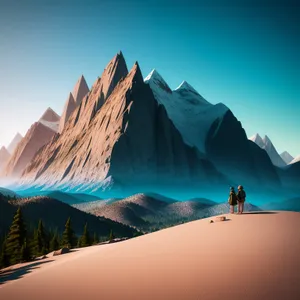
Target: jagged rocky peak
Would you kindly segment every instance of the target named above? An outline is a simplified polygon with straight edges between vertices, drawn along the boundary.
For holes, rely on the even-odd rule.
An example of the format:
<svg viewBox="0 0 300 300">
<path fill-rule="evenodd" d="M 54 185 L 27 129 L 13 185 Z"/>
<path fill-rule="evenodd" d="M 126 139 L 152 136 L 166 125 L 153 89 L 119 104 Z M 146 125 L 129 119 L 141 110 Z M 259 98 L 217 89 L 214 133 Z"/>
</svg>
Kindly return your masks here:
<svg viewBox="0 0 300 300">
<path fill-rule="evenodd" d="M 7 148 L 8 152 L 11 154 L 13 153 L 17 146 L 20 141 L 22 140 L 23 136 L 18 132 L 13 139 Z"/>
<path fill-rule="evenodd" d="M 158 72 L 156 69 L 153 69 L 145 79 L 144 78 L 145 83 L 147 83 L 151 85 L 155 84 L 157 85 L 163 90 L 169 93 L 172 93 L 172 91 L 166 82 L 163 78 Z"/>
<path fill-rule="evenodd" d="M 82 100 L 89 92 L 89 88 L 83 75 L 81 75 L 74 87 L 72 94 L 74 98 L 74 100 L 77 106 L 80 105 L 80 104 Z"/>
<path fill-rule="evenodd" d="M 42 116 L 41 115 L 40 121 L 55 122 L 56 122 L 60 120 L 60 117 L 52 108 L 48 107 L 47 109 Z"/>
<path fill-rule="evenodd" d="M 59 127 L 59 132 L 60 134 L 63 130 L 68 120 L 71 115 L 75 110 L 77 106 L 73 96 L 72 93 L 69 93 L 69 95 L 66 101 L 62 115 L 60 120 Z"/>
</svg>

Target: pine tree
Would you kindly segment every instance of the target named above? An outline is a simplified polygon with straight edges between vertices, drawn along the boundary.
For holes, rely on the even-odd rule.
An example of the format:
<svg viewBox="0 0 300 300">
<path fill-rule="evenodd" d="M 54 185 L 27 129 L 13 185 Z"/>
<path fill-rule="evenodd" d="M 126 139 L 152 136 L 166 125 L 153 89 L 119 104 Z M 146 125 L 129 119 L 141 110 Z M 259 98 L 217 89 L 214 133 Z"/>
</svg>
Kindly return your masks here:
<svg viewBox="0 0 300 300">
<path fill-rule="evenodd" d="M 37 256 L 46 254 L 48 250 L 48 238 L 46 233 L 44 227 L 42 220 L 39 220 L 37 231 L 35 233 L 35 238 L 34 236 L 35 244 L 35 253 Z"/>
<path fill-rule="evenodd" d="M 49 248 L 50 252 L 60 249 L 59 248 L 59 240 L 57 232 L 55 232 L 50 242 L 50 250 Z"/>
<path fill-rule="evenodd" d="M 6 250 L 6 238 L 5 238 L 2 244 L 0 256 L 0 269 L 9 266 L 9 257 Z"/>
<path fill-rule="evenodd" d="M 76 244 L 76 237 L 73 230 L 71 226 L 71 221 L 70 217 L 69 217 L 65 225 L 65 229 L 63 233 L 62 240 L 62 247 L 64 247 L 73 248 Z"/>
<path fill-rule="evenodd" d="M 31 257 L 30 249 L 27 243 L 26 238 L 23 245 L 22 244 L 21 253 L 21 262 L 25 262 L 30 261 Z"/>
<path fill-rule="evenodd" d="M 113 232 L 111 229 L 109 237 L 109 241 L 113 241 L 111 240 L 115 239 L 115 237 Z"/>
<path fill-rule="evenodd" d="M 91 245 L 91 238 L 89 232 L 87 228 L 87 222 L 84 227 L 84 231 L 82 236 L 80 237 L 79 242 L 80 240 L 79 247 L 86 247 Z"/>
<path fill-rule="evenodd" d="M 22 215 L 21 210 L 19 207 L 15 215 L 6 240 L 6 252 L 9 257 L 10 264 L 14 264 L 20 262 L 21 258 L 21 249 L 24 244 L 26 237 L 26 228 Z"/>
<path fill-rule="evenodd" d="M 99 243 L 99 236 L 95 233 L 97 232 L 94 232 L 93 243 L 93 245 L 95 245 Z"/>
</svg>

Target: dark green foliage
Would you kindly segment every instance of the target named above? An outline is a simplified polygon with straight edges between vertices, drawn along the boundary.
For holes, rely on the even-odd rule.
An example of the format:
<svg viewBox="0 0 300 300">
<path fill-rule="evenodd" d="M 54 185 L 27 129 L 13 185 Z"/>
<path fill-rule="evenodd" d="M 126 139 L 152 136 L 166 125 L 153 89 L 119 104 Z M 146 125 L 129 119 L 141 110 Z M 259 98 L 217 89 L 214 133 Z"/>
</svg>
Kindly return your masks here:
<svg viewBox="0 0 300 300">
<path fill-rule="evenodd" d="M 59 249 L 60 245 L 59 237 L 57 233 L 58 232 L 55 232 L 50 242 L 50 247 L 49 251 L 51 252 Z"/>
<path fill-rule="evenodd" d="M 86 247 L 91 245 L 91 239 L 87 226 L 87 222 L 84 227 L 84 231 L 82 236 L 80 237 L 79 242 L 79 247 Z"/>
<path fill-rule="evenodd" d="M 69 217 L 65 225 L 65 229 L 63 233 L 62 238 L 61 246 L 64 247 L 72 248 L 75 247 L 76 243 L 76 237 L 73 230 L 71 226 L 71 221 L 70 217 Z"/>
<path fill-rule="evenodd" d="M 9 266 L 10 262 L 9 264 L 9 257 L 6 251 L 6 240 L 5 238 L 2 244 L 0 256 L 0 269 Z"/>
<path fill-rule="evenodd" d="M 47 254 L 47 253 L 49 249 L 49 242 L 47 234 L 45 231 L 44 226 L 42 220 L 40 220 L 38 224 L 38 227 L 35 233 L 34 239 L 35 247 L 35 252 L 36 256 L 43 255 Z"/>
<path fill-rule="evenodd" d="M 113 241 L 111 240 L 115 239 L 115 236 L 112 230 L 111 229 L 109 237 L 109 241 Z"/>
<path fill-rule="evenodd" d="M 99 237 L 95 232 L 94 234 L 93 241 L 93 245 L 95 245 L 99 243 Z"/>
<path fill-rule="evenodd" d="M 31 253 L 30 248 L 27 243 L 26 238 L 24 242 L 24 243 L 21 248 L 21 256 L 20 254 L 21 258 L 21 262 L 26 262 L 31 260 Z"/>
<path fill-rule="evenodd" d="M 6 244 L 6 253 L 8 254 L 10 263 L 12 264 L 19 263 L 21 259 L 21 249 L 25 242 L 26 236 L 26 229 L 25 225 L 20 208 L 19 207 L 15 215 L 7 237 Z"/>
</svg>

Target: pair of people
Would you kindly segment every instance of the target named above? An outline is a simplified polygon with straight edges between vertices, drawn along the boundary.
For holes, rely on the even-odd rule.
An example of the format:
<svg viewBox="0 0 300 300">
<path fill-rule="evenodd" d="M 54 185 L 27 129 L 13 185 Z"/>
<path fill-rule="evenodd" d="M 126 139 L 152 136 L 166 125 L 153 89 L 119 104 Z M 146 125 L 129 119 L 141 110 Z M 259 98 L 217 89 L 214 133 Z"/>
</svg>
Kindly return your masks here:
<svg viewBox="0 0 300 300">
<path fill-rule="evenodd" d="M 238 188 L 238 193 L 235 192 L 234 187 L 231 187 L 230 189 L 230 193 L 228 201 L 230 206 L 230 213 L 234 214 L 234 208 L 238 203 L 238 214 L 242 214 L 244 209 L 244 204 L 246 197 L 246 193 L 243 188 L 243 186 L 239 185 Z"/>
</svg>

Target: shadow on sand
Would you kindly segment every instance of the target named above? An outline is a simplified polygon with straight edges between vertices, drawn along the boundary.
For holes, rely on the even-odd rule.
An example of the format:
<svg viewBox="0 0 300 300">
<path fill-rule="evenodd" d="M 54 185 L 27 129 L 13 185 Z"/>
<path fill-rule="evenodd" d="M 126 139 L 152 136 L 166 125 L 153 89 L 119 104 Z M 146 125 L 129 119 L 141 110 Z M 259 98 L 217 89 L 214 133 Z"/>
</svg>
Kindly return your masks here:
<svg viewBox="0 0 300 300">
<path fill-rule="evenodd" d="M 249 215 L 258 214 L 256 215 L 261 214 L 276 214 L 279 212 L 269 211 L 252 211 L 250 212 L 243 212 L 242 216 L 243 215 Z"/>
<path fill-rule="evenodd" d="M 8 281 L 16 280 L 21 278 L 28 273 L 32 272 L 32 270 L 39 268 L 39 265 L 51 262 L 55 260 L 52 260 L 48 261 L 41 261 L 37 262 L 24 266 L 11 270 L 0 271 L 0 285 L 1 285 Z"/>
</svg>

